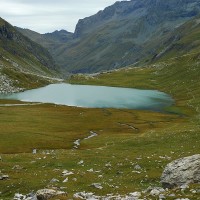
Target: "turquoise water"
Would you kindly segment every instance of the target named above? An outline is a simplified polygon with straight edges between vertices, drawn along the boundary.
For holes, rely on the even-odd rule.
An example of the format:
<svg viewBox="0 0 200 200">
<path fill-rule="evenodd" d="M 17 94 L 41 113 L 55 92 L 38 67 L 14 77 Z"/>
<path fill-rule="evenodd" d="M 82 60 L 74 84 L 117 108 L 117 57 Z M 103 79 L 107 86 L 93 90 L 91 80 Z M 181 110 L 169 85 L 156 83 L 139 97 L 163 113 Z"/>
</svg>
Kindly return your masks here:
<svg viewBox="0 0 200 200">
<path fill-rule="evenodd" d="M 109 87 L 101 86 L 74 85 L 69 84 L 62 83 L 60 84 L 52 84 L 38 89 L 28 90 L 24 92 L 16 93 L 8 95 L 0 95 L 0 99 L 11 99 L 18 100 L 26 102 L 33 102 L 50 103 L 62 105 L 82 107 L 91 108 L 125 108 L 130 109 L 153 110 L 160 111 L 174 103 L 173 99 L 168 95 L 162 92 L 154 90 L 142 90 L 126 88 Z"/>
</svg>

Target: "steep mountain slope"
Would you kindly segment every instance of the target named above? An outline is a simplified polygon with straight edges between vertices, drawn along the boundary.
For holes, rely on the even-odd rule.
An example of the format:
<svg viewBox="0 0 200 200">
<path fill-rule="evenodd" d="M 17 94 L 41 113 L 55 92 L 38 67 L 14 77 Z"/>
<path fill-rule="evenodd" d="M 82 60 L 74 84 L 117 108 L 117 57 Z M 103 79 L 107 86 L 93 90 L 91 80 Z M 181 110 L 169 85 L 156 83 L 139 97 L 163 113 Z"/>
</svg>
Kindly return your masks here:
<svg viewBox="0 0 200 200">
<path fill-rule="evenodd" d="M 190 20 L 179 27 L 169 34 L 168 35 L 163 41 L 160 46 L 160 47 L 157 51 L 157 53 L 154 58 L 154 61 L 161 60 L 161 61 L 170 58 L 170 59 L 190 54 L 197 54 L 200 50 L 200 37 L 199 39 L 200 31 L 200 17 L 198 16 L 191 20 Z"/>
<path fill-rule="evenodd" d="M 74 35 L 75 39 L 71 44 L 65 45 L 59 48 L 55 58 L 59 64 L 73 72 L 95 72 L 104 69 L 110 69 L 122 67 L 145 59 L 154 55 L 155 51 L 165 35 L 189 19 L 195 16 L 199 13 L 200 3 L 198 0 L 187 1 L 183 0 L 178 1 L 176 0 L 165 1 L 159 0 L 144 0 L 140 1 L 136 0 L 125 2 L 118 2 L 93 16 L 79 21 Z"/>
<path fill-rule="evenodd" d="M 1 86 L 0 92 L 8 92 L 17 91 L 21 88 L 29 88 L 47 82 L 47 80 L 44 80 L 44 76 L 48 76 L 56 74 L 55 69 L 55 64 L 53 59 L 47 50 L 42 47 L 36 43 L 35 43 L 17 31 L 14 27 L 4 20 L 0 18 L 0 66 Z"/>
</svg>

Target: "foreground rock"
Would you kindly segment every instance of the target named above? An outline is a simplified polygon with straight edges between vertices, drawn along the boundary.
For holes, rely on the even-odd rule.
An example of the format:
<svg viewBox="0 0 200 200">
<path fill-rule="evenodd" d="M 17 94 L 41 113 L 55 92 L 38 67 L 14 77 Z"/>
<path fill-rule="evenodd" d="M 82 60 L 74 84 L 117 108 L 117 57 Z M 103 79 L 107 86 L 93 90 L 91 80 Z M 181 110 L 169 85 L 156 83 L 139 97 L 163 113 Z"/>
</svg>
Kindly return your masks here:
<svg viewBox="0 0 200 200">
<path fill-rule="evenodd" d="M 0 180 L 4 180 L 9 179 L 9 176 L 7 175 L 0 175 Z"/>
<path fill-rule="evenodd" d="M 26 195 L 21 194 L 17 193 L 16 193 L 14 197 L 14 200 L 37 200 L 35 195 L 31 193 Z"/>
<path fill-rule="evenodd" d="M 42 190 L 38 190 L 36 194 L 36 196 L 37 200 L 47 200 L 57 196 L 67 196 L 67 195 L 66 193 L 62 191 L 58 191 L 51 189 L 40 189 Z"/>
<path fill-rule="evenodd" d="M 179 159 L 172 162 L 167 165 L 161 177 L 161 182 L 163 187 L 166 188 L 173 188 L 179 186 L 186 185 L 192 183 L 200 183 L 200 154 L 196 154 L 198 155 L 195 155 Z"/>
</svg>

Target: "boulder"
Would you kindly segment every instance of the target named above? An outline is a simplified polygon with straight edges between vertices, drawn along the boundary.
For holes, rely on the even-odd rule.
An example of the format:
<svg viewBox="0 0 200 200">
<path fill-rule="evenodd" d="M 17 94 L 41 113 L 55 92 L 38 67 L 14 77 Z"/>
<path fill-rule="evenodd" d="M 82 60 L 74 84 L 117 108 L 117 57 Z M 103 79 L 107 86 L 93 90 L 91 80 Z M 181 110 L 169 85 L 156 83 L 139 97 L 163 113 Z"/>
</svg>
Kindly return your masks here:
<svg viewBox="0 0 200 200">
<path fill-rule="evenodd" d="M 179 187 L 183 185 L 187 185 L 191 183 L 200 183 L 200 154 L 182 158 L 174 161 L 168 164 L 165 168 L 161 177 L 161 182 L 163 187 L 165 188 L 169 188 L 171 189 L 178 186 Z"/>
<path fill-rule="evenodd" d="M 62 191 L 58 191 L 51 189 L 40 189 L 42 190 L 38 190 L 36 194 L 37 200 L 47 200 L 57 196 L 66 196 L 66 193 Z"/>
</svg>

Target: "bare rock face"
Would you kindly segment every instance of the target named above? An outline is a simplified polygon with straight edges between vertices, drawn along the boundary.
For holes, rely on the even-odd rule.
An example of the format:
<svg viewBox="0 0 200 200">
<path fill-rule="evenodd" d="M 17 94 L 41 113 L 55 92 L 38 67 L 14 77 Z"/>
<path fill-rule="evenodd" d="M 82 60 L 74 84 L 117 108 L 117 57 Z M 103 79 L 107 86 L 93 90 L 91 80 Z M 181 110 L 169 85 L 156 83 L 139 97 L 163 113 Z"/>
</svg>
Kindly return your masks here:
<svg viewBox="0 0 200 200">
<path fill-rule="evenodd" d="M 57 191 L 52 189 L 40 189 L 42 190 L 38 190 L 36 194 L 37 200 L 47 200 L 57 196 L 66 196 L 66 193 L 61 191 Z"/>
<path fill-rule="evenodd" d="M 174 161 L 168 164 L 165 169 L 161 177 L 161 182 L 163 187 L 166 188 L 173 188 L 178 186 L 178 187 L 192 183 L 200 183 L 200 154 L 199 154 L 191 156 L 182 158 Z"/>
</svg>

